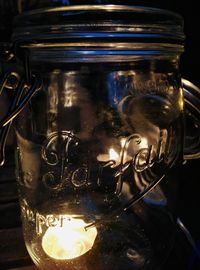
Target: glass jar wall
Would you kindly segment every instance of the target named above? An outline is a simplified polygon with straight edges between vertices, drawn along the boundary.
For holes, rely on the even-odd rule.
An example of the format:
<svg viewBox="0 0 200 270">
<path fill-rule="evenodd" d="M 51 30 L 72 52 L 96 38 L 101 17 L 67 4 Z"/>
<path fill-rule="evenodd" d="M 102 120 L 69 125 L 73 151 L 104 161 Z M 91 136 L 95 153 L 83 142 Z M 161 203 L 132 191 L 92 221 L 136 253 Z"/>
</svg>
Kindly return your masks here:
<svg viewBox="0 0 200 270">
<path fill-rule="evenodd" d="M 179 57 L 183 49 L 182 19 L 177 14 L 149 8 L 116 6 L 76 6 L 32 11 L 16 18 L 16 29 L 12 37 L 20 47 L 28 53 L 30 69 L 33 74 L 39 73 L 43 80 L 43 87 L 34 96 L 18 117 L 15 126 L 18 146 L 17 151 L 17 171 L 24 235 L 27 248 L 35 264 L 42 269 L 77 269 L 85 270 L 96 269 L 155 269 L 165 259 L 173 244 L 174 227 L 173 218 L 176 214 L 176 200 L 180 166 L 182 162 L 183 153 L 183 96 L 179 68 Z"/>
</svg>

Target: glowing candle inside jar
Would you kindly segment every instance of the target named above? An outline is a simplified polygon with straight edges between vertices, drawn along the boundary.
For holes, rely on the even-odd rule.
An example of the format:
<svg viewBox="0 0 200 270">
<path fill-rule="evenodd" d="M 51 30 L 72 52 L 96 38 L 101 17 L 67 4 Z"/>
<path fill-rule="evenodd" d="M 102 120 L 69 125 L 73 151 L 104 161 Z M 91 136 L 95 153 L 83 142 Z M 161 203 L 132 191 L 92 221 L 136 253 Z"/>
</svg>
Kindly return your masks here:
<svg viewBox="0 0 200 270">
<path fill-rule="evenodd" d="M 118 159 L 120 158 L 118 153 L 112 148 L 109 149 L 109 154 L 110 160 L 114 160 L 116 162 L 116 166 L 118 162 L 119 163 L 120 160 Z"/>
<path fill-rule="evenodd" d="M 118 153 L 112 148 L 111 147 L 108 151 L 108 154 L 100 154 L 97 156 L 97 160 L 101 162 L 105 163 L 105 167 L 107 165 L 110 165 L 111 168 L 118 166 L 120 162 L 120 157 Z"/>
<path fill-rule="evenodd" d="M 86 230 L 85 227 L 89 224 L 87 224 L 81 219 L 71 218 L 65 222 L 62 227 L 58 226 L 54 227 L 49 227 L 45 233 L 42 239 L 42 247 L 47 255 L 54 259 L 61 260 L 68 260 L 73 259 L 82 255 L 89 251 L 92 247 L 94 243 L 95 239 L 97 235 L 97 230 L 95 227 L 91 227 Z"/>
</svg>

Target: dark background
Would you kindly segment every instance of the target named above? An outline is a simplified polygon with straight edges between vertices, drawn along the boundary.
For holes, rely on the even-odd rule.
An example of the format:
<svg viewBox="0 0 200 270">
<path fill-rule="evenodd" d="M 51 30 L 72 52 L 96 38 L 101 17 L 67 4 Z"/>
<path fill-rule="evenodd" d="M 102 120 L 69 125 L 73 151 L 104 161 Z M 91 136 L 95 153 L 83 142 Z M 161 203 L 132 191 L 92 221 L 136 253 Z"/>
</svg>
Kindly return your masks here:
<svg viewBox="0 0 200 270">
<path fill-rule="evenodd" d="M 176 0 L 172 1 L 137 1 L 138 4 L 141 3 L 145 5 L 149 5 L 155 7 L 167 9 L 181 14 L 184 20 L 184 31 L 186 36 L 185 43 L 185 51 L 181 57 L 180 68 L 182 77 L 191 81 L 198 86 L 200 86 L 200 14 L 198 6 L 198 1 L 190 0 L 192 1 L 182 1 Z M 200 251 L 200 159 L 196 160 L 189 161 L 183 166 L 183 170 L 180 172 L 182 179 L 182 184 L 180 192 L 180 207 L 179 205 L 180 216 L 192 234 Z M 200 263 L 194 265 L 192 269 L 200 269 Z"/>
<path fill-rule="evenodd" d="M 161 1 L 157 0 L 153 1 L 149 0 L 150 1 L 129 1 L 129 3 L 135 3 L 139 5 L 143 5 L 167 9 L 178 13 L 183 16 L 184 22 L 184 31 L 186 36 L 185 43 L 185 51 L 182 56 L 180 66 L 181 72 L 183 77 L 190 80 L 196 84 L 200 86 L 200 14 L 198 5 L 198 1 L 193 0 L 187 1 L 174 0 L 174 1 L 169 0 Z"/>
</svg>

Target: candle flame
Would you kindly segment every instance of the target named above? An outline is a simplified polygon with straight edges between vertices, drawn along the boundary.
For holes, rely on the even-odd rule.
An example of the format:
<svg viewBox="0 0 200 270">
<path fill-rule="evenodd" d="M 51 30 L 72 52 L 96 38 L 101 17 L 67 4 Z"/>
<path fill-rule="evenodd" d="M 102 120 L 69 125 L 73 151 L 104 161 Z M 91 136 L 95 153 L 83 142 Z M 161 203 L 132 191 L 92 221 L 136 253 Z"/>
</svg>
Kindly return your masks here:
<svg viewBox="0 0 200 270">
<path fill-rule="evenodd" d="M 61 260 L 66 260 L 73 259 L 82 255 L 89 251 L 92 247 L 94 243 L 95 239 L 97 235 L 97 229 L 94 227 L 88 228 L 90 229 L 85 230 L 85 227 L 90 224 L 87 224 L 81 219 L 70 218 L 64 223 L 62 227 L 49 227 L 45 233 L 42 239 L 42 245 L 43 249 L 47 255 L 54 259 Z"/>
<path fill-rule="evenodd" d="M 110 160 L 118 161 L 119 159 L 119 154 L 112 148 L 110 148 L 109 151 L 109 156 Z"/>
<path fill-rule="evenodd" d="M 140 148 L 148 148 L 148 141 L 146 137 L 141 137 Z"/>
</svg>

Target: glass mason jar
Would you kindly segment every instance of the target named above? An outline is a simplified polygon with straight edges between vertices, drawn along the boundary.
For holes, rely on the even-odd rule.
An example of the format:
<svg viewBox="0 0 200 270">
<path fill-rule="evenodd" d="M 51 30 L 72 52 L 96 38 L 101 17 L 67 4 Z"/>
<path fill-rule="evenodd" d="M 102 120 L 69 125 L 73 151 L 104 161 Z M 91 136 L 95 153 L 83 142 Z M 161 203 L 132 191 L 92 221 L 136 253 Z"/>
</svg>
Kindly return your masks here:
<svg viewBox="0 0 200 270">
<path fill-rule="evenodd" d="M 183 50 L 183 20 L 179 15 L 167 11 L 144 7 L 108 5 L 83 5 L 33 10 L 16 17 L 13 39 L 19 61 L 25 62 L 25 73 L 21 71 L 25 83 L 21 89 L 11 111 L 12 119 L 21 111 L 15 122 L 15 127 L 17 142 L 17 176 L 22 217 L 24 237 L 27 249 L 35 264 L 41 269 L 54 270 L 58 269 L 81 270 L 101 269 L 112 270 L 154 269 L 163 263 L 173 245 L 175 230 L 177 193 L 183 159 L 184 137 L 188 143 L 186 158 L 198 157 L 198 145 L 194 145 L 194 135 L 187 137 L 184 131 L 184 100 L 182 84 L 179 68 L 179 58 Z M 194 89 L 187 85 L 186 96 L 191 119 L 197 124 L 199 102 L 193 93 Z M 39 77 L 43 80 L 42 86 L 30 87 Z M 25 109 L 21 110 L 26 102 Z"/>
</svg>

